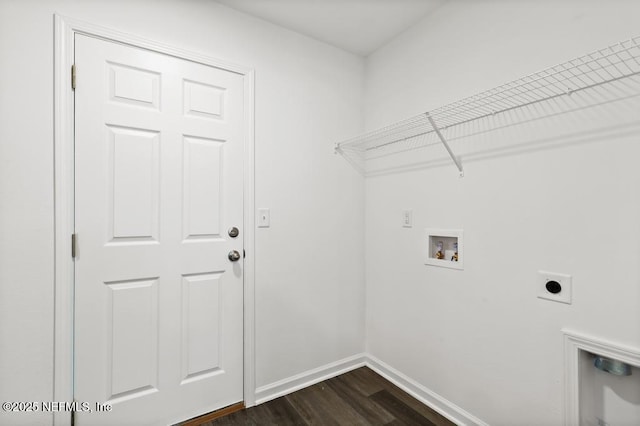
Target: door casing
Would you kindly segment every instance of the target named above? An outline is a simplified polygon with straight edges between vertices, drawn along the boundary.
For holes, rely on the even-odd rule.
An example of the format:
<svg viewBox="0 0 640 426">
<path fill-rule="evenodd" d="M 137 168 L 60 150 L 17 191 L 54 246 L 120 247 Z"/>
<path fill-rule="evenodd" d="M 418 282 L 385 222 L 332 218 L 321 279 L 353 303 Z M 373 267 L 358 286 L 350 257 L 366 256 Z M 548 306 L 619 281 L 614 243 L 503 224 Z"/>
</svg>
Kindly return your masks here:
<svg viewBox="0 0 640 426">
<path fill-rule="evenodd" d="M 254 71 L 248 68 L 133 35 L 55 14 L 54 87 L 54 201 L 55 205 L 54 242 L 55 275 L 54 280 L 54 401 L 73 401 L 73 334 L 74 266 L 71 254 L 71 236 L 74 230 L 74 98 L 71 83 L 71 67 L 74 62 L 74 35 L 78 33 L 157 52 L 240 74 L 244 79 L 244 127 L 243 131 L 244 145 L 244 245 L 246 254 L 244 269 L 243 315 L 244 325 L 244 402 L 247 407 L 255 405 L 255 322 L 254 317 L 255 259 L 254 146 Z M 70 425 L 71 412 L 54 413 L 54 425 Z"/>
</svg>

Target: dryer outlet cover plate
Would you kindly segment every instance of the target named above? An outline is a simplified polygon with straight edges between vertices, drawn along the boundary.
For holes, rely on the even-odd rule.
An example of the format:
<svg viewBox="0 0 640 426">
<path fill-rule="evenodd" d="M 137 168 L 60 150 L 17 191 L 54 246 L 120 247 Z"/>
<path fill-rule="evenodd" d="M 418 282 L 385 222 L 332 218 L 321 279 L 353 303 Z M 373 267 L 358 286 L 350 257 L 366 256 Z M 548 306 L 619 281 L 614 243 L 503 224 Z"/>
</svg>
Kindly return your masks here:
<svg viewBox="0 0 640 426">
<path fill-rule="evenodd" d="M 570 275 L 559 273 L 544 271 L 538 271 L 537 288 L 537 297 L 543 299 L 569 304 L 572 304 L 572 278 Z M 554 293 L 550 292 L 547 287 L 547 282 L 554 281 L 560 284 L 561 288 L 560 292 Z"/>
</svg>

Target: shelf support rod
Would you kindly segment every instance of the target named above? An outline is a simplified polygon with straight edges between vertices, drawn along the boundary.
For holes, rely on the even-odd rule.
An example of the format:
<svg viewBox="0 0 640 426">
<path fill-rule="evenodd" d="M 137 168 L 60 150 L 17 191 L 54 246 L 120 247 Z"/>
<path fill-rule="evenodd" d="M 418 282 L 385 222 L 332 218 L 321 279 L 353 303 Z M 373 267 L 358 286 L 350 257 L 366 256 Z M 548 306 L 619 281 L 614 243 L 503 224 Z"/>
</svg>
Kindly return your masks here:
<svg viewBox="0 0 640 426">
<path fill-rule="evenodd" d="M 444 146 L 455 165 L 459 171 L 461 177 L 463 177 L 464 173 L 462 165 L 459 159 L 455 156 L 446 140 L 440 131 L 433 119 L 427 111 L 425 114 L 432 127 Z"/>
</svg>

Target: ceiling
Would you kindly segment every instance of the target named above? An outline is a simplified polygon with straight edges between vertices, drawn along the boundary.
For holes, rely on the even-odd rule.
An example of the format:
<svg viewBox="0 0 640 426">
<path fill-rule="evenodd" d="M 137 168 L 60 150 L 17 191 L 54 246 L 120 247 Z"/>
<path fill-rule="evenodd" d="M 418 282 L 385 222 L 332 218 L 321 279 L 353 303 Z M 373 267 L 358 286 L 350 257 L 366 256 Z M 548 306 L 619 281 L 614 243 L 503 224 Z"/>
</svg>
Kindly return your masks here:
<svg viewBox="0 0 640 426">
<path fill-rule="evenodd" d="M 237 10 L 270 22 L 359 55 L 366 56 L 371 53 L 420 20 L 447 0 L 216 0 L 217 2 Z"/>
</svg>

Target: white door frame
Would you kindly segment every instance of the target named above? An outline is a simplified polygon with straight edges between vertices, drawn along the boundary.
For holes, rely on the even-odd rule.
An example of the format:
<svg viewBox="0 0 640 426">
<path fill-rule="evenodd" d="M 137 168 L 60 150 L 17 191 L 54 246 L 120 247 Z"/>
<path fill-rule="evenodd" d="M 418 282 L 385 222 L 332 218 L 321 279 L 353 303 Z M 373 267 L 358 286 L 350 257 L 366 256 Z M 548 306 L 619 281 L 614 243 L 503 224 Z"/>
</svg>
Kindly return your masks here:
<svg viewBox="0 0 640 426">
<path fill-rule="evenodd" d="M 244 79 L 244 227 L 244 246 L 246 254 L 244 261 L 244 402 L 247 407 L 255 405 L 255 326 L 254 315 L 255 257 L 254 173 L 254 70 L 129 34 L 55 14 L 54 89 L 54 129 L 55 237 L 54 254 L 55 258 L 54 345 L 54 401 L 73 401 L 73 347 L 74 265 L 71 256 L 71 237 L 74 227 L 74 99 L 71 84 L 71 67 L 74 61 L 74 35 L 78 33 L 165 54 L 240 74 Z M 69 425 L 71 418 L 69 411 L 54 414 L 54 425 Z"/>
</svg>

